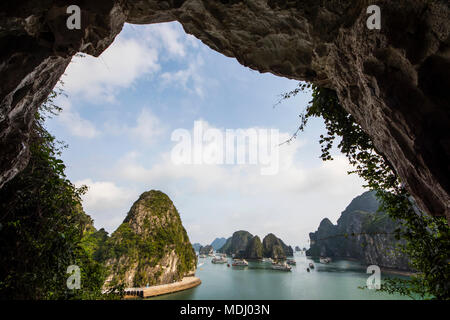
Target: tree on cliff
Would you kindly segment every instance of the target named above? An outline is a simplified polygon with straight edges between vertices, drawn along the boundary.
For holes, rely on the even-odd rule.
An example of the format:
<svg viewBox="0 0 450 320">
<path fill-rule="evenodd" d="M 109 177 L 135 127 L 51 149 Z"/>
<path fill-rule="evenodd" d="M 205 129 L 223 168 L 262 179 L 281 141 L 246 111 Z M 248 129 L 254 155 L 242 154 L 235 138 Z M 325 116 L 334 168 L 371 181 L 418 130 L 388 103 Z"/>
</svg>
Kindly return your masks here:
<svg viewBox="0 0 450 320">
<path fill-rule="evenodd" d="M 0 191 L 0 243 L 0 299 L 94 299 L 101 296 L 101 289 L 104 279 L 104 268 L 91 257 L 82 242 L 83 234 L 92 221 L 82 210 L 80 198 L 86 188 L 76 188 L 65 176 L 65 166 L 59 158 L 60 154 L 59 144 L 43 125 L 46 117 L 56 113 L 60 110 L 52 101 L 60 93 L 54 91 L 36 115 L 36 119 L 31 130 L 30 145 L 31 156 L 27 167 L 4 186 Z M 68 289 L 66 282 L 70 275 L 66 273 L 69 265 L 78 265 L 81 273 L 81 289 Z"/>
<path fill-rule="evenodd" d="M 300 124 L 296 132 L 286 143 L 289 143 L 297 137 L 300 132 L 304 130 L 309 119 L 315 117 L 322 117 L 328 134 L 319 136 L 322 152 L 321 157 L 323 161 L 332 161 L 331 150 L 337 138 L 341 139 L 337 146 L 356 169 L 348 173 L 356 173 L 366 181 L 367 187 L 377 191 L 377 196 L 381 202 L 380 210 L 385 211 L 402 226 L 395 231 L 397 237 L 407 240 L 403 250 L 411 258 L 411 265 L 418 273 L 409 280 L 394 279 L 390 280 L 385 280 L 381 290 L 412 296 L 419 295 L 423 298 L 450 299 L 450 266 L 448 262 L 450 258 L 450 229 L 445 217 L 433 217 L 420 212 L 400 179 L 388 161 L 375 147 L 371 139 L 355 121 L 353 117 L 341 106 L 335 91 L 304 83 L 300 83 L 296 90 L 283 94 L 279 102 L 292 97 L 305 90 L 312 89 L 312 100 L 300 117 Z"/>
</svg>

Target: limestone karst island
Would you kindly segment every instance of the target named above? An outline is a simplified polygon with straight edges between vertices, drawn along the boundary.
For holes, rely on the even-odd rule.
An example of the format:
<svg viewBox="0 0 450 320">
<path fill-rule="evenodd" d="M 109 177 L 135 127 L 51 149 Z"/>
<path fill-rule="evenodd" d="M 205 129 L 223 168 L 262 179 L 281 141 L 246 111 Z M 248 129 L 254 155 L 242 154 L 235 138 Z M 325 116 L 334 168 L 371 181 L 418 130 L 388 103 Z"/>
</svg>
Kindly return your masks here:
<svg viewBox="0 0 450 320">
<path fill-rule="evenodd" d="M 0 294 L 5 312 L 19 318 L 40 316 L 40 312 L 85 318 L 93 307 L 104 319 L 121 311 L 132 317 L 148 318 L 161 313 L 167 319 L 237 318 L 278 319 L 296 317 L 305 310 L 315 310 L 321 317 L 333 317 L 342 310 L 348 318 L 357 316 L 352 300 L 371 300 L 369 310 L 388 312 L 385 303 L 401 314 L 433 307 L 435 314 L 447 304 L 425 304 L 422 300 L 450 300 L 450 2 L 446 0 L 164 0 L 6 0 L 0 2 Z M 63 306 L 64 314 L 56 313 L 54 305 L 75 301 Z"/>
</svg>

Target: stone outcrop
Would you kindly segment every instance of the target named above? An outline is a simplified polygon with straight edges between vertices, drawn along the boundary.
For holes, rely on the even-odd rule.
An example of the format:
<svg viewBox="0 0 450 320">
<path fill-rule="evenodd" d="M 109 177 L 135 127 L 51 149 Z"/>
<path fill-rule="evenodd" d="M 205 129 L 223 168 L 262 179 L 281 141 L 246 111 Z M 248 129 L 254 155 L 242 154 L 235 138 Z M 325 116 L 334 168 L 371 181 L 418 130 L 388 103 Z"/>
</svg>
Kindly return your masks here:
<svg viewBox="0 0 450 320">
<path fill-rule="evenodd" d="M 403 242 L 395 239 L 394 230 L 400 225 L 393 221 L 384 212 L 377 212 L 379 205 L 378 201 L 375 196 L 375 192 L 366 192 L 355 198 L 343 212 L 337 222 L 337 225 L 333 225 L 330 220 L 326 218 L 322 220 L 317 231 L 309 234 L 311 245 L 310 249 L 305 253 L 309 256 L 318 257 L 323 256 L 323 257 L 346 258 L 355 259 L 369 265 L 376 265 L 383 267 L 404 270 L 410 270 L 407 256 L 399 250 Z"/>
<path fill-rule="evenodd" d="M 149 285 L 157 285 L 170 283 L 181 280 L 183 277 L 195 274 L 196 266 L 196 256 L 182 223 L 179 215 L 174 205 L 167 195 L 159 191 L 154 190 L 143 193 L 133 205 L 124 221 L 107 241 L 105 263 L 110 272 L 105 283 L 105 288 L 110 288 L 123 284 L 127 287 L 143 287 Z"/>
<path fill-rule="evenodd" d="M 242 64 L 256 70 L 294 79 L 304 80 L 335 89 L 343 106 L 372 138 L 377 149 L 386 156 L 421 208 L 433 215 L 446 215 L 450 222 L 450 129 L 450 89 L 450 8 L 447 0 L 379 0 L 374 2 L 381 7 L 381 30 L 369 30 L 366 25 L 368 6 L 373 3 L 366 0 L 295 1 L 275 0 L 222 1 L 210 0 L 129 0 L 63 1 L 24 0 L 15 2 L 3 1 L 0 5 L 0 79 L 0 187 L 26 166 L 29 154 L 28 137 L 34 114 L 51 90 L 74 54 L 79 51 L 96 56 L 108 47 L 126 22 L 144 24 L 179 21 L 187 32 L 194 35 L 213 49 L 237 60 Z M 82 10 L 82 30 L 69 30 L 66 26 L 66 7 L 77 3 Z"/>
<path fill-rule="evenodd" d="M 227 254 L 228 255 L 236 255 L 241 256 L 245 254 L 245 251 L 249 242 L 253 237 L 253 235 L 248 232 L 244 230 L 240 230 L 233 233 L 232 237 L 228 238 L 226 242 L 223 246 L 223 247 L 218 250 L 218 252 Z"/>
<path fill-rule="evenodd" d="M 262 259 L 263 257 L 263 246 L 261 241 L 259 237 L 258 236 L 254 236 L 249 242 L 245 251 L 245 258 L 248 259 Z"/>
<path fill-rule="evenodd" d="M 199 251 L 202 246 L 200 243 L 195 243 L 192 245 L 195 251 Z"/>
<path fill-rule="evenodd" d="M 263 251 L 264 257 L 268 257 L 275 259 L 286 259 L 286 257 L 293 256 L 293 251 L 292 247 L 286 245 L 281 239 L 277 238 L 274 234 L 271 233 L 264 237 L 262 245 L 263 245 Z"/>
<path fill-rule="evenodd" d="M 278 259 L 286 259 L 286 257 L 293 256 L 293 250 L 291 246 L 287 246 L 283 241 L 271 233 L 267 235 L 264 238 L 262 242 L 258 236 L 254 236 L 246 231 L 242 230 L 236 232 L 228 239 L 223 247 L 217 251 L 229 255 L 233 255 L 237 258 L 254 259 L 260 259 L 264 257 Z"/>
<path fill-rule="evenodd" d="M 199 254 L 206 254 L 204 255 L 213 254 L 214 252 L 214 250 L 212 246 L 210 245 L 205 245 L 207 246 L 202 246 L 199 250 Z"/>
</svg>

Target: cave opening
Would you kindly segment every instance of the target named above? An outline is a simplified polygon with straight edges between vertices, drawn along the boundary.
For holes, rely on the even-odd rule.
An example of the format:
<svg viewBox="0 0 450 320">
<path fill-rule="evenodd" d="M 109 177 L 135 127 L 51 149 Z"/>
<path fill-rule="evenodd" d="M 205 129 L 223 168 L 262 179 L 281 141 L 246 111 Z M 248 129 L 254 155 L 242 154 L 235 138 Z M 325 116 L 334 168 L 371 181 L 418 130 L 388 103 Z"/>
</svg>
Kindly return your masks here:
<svg viewBox="0 0 450 320">
<path fill-rule="evenodd" d="M 340 213 L 355 196 L 363 192 L 363 181 L 357 177 L 346 175 L 350 168 L 348 161 L 335 150 L 336 160 L 330 163 L 322 163 L 317 142 L 324 129 L 320 120 L 314 121 L 309 129 L 293 144 L 282 144 L 292 136 L 298 124 L 298 115 L 311 99 L 310 92 L 277 105 L 281 94 L 296 87 L 299 81 L 285 79 L 269 74 L 262 74 L 240 65 L 237 61 L 215 52 L 193 37 L 185 33 L 178 22 L 149 25 L 126 25 L 110 47 L 97 58 L 86 55 L 78 55 L 72 59 L 58 86 L 65 92 L 54 102 L 63 109 L 61 114 L 47 121 L 49 130 L 70 146 L 62 153 L 70 178 L 77 186 L 86 185 L 90 188 L 84 198 L 84 209 L 94 220 L 95 226 L 113 232 L 122 221 L 132 204 L 142 192 L 156 189 L 166 192 L 182 212 L 182 218 L 192 242 L 205 242 L 215 234 L 224 236 L 238 230 L 247 229 L 260 235 L 275 233 L 290 243 L 296 243 L 303 247 L 309 243 L 308 233 L 315 229 L 323 218 L 328 217 L 335 223 Z M 199 140 L 201 151 L 191 148 L 189 161 L 177 161 L 172 155 L 183 141 L 176 135 L 180 130 L 189 135 L 193 146 Z M 277 150 L 269 148 L 271 134 L 276 132 Z M 218 149 L 222 149 L 220 159 L 207 159 L 209 155 L 214 156 Z M 227 144 L 230 132 L 235 135 L 241 131 L 243 136 L 231 137 L 233 143 Z M 265 169 L 276 168 L 276 172 L 263 174 Z M 281 208 L 284 214 L 272 215 Z M 297 207 L 299 201 L 303 205 L 300 213 Z M 194 159 L 199 151 L 200 159 Z M 328 201 L 320 201 L 324 196 Z"/>
</svg>

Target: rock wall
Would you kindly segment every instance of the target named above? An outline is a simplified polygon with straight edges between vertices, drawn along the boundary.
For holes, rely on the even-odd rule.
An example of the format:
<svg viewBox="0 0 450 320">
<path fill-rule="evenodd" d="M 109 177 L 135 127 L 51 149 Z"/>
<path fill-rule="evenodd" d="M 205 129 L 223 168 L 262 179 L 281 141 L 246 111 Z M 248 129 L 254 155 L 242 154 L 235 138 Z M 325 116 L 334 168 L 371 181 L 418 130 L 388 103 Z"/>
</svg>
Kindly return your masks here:
<svg viewBox="0 0 450 320">
<path fill-rule="evenodd" d="M 28 132 L 36 110 L 51 90 L 77 50 L 96 56 L 106 49 L 120 31 L 124 22 L 147 24 L 179 20 L 187 32 L 194 35 L 213 49 L 236 59 L 242 64 L 256 70 L 294 79 L 304 80 L 335 89 L 343 106 L 372 138 L 377 149 L 386 156 L 422 209 L 433 215 L 446 215 L 450 222 L 450 129 L 450 89 L 450 12 L 447 0 L 353 0 L 311 0 L 297 1 L 275 0 L 170 0 L 164 1 L 142 0 L 45 0 L 24 0 L 15 2 L 3 1 L 0 5 L 0 42 L 2 50 L 0 57 L 0 158 L 0 186 L 10 179 L 25 166 L 28 158 Z M 66 6 L 77 3 L 82 10 L 82 30 L 68 30 L 66 26 Z M 382 21 L 381 30 L 369 30 L 366 26 L 367 8 L 371 3 L 381 6 Z"/>
<path fill-rule="evenodd" d="M 333 225 L 330 220 L 326 218 L 322 220 L 317 231 L 310 234 L 311 248 L 305 253 L 309 256 L 318 257 L 325 257 L 346 258 L 355 259 L 369 265 L 373 264 L 382 267 L 392 268 L 402 270 L 410 270 L 408 257 L 400 251 L 403 242 L 395 239 L 394 230 L 399 226 L 384 213 L 377 211 L 379 204 L 375 196 L 375 192 L 366 192 L 363 194 L 353 199 L 349 206 L 343 211 L 337 222 L 337 225 Z"/>
</svg>

